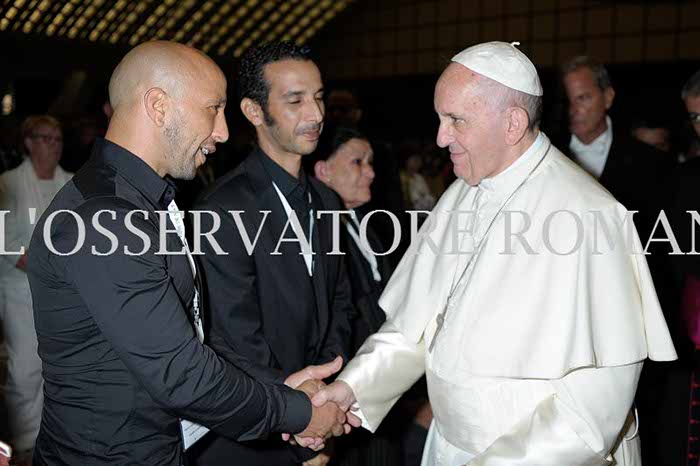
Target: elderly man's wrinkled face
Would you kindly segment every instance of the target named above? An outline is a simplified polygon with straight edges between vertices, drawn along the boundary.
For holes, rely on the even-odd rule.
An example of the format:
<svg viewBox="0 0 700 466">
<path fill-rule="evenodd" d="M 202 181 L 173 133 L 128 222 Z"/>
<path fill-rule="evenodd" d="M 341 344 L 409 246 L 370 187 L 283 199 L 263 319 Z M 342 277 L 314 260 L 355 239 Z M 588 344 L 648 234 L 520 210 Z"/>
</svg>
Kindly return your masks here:
<svg viewBox="0 0 700 466">
<path fill-rule="evenodd" d="M 569 105 L 569 128 L 571 133 L 575 135 L 585 144 L 589 144 L 605 131 L 607 110 L 611 107 L 614 97 L 614 91 L 610 86 L 603 91 L 597 84 L 594 76 L 590 69 L 583 67 L 564 75 L 564 83 Z"/>
<path fill-rule="evenodd" d="M 177 102 L 164 131 L 169 145 L 167 155 L 171 163 L 168 173 L 176 179 L 193 179 L 197 170 L 206 160 L 206 156 L 215 152 L 217 143 L 225 142 L 228 138 L 228 130 L 224 112 L 226 101 L 226 80 L 220 69 L 215 64 L 204 62 L 199 70 L 200 79 L 185 86 L 181 94 L 175 98 Z"/>
<path fill-rule="evenodd" d="M 373 152 L 368 140 L 354 138 L 339 147 L 326 163 L 328 178 L 323 181 L 338 193 L 347 208 L 358 208 L 371 200 L 371 185 L 375 176 L 373 168 Z"/>
<path fill-rule="evenodd" d="M 268 64 L 264 69 L 264 75 L 269 87 L 268 103 L 265 114 L 265 121 L 260 135 L 278 155 L 307 155 L 315 150 L 322 130 L 325 110 L 323 99 L 323 87 L 320 72 L 312 61 L 287 59 Z"/>
<path fill-rule="evenodd" d="M 692 125 L 697 135 L 700 137 L 700 95 L 696 96 L 690 96 L 685 99 L 685 105 L 688 112 L 688 115 Z"/>
<path fill-rule="evenodd" d="M 453 162 L 455 175 L 473 186 L 477 185 L 481 180 L 499 173 L 504 168 L 505 130 L 502 111 L 495 102 L 500 100 L 483 92 L 483 85 L 479 81 L 485 78 L 459 64 L 452 63 L 445 70 L 437 83 L 434 96 L 434 105 L 440 121 L 437 139 L 438 146 L 449 149 L 451 161 Z"/>
<path fill-rule="evenodd" d="M 62 155 L 63 145 L 63 135 L 61 129 L 48 125 L 39 125 L 25 141 L 25 145 L 33 161 L 51 166 L 56 167 Z"/>
</svg>

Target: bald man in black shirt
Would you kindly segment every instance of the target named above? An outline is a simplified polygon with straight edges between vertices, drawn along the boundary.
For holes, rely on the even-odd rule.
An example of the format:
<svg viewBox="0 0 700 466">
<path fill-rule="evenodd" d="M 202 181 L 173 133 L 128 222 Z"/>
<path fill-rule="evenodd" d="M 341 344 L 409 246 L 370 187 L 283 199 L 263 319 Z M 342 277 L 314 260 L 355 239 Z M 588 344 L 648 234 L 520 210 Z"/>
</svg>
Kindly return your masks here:
<svg viewBox="0 0 700 466">
<path fill-rule="evenodd" d="M 177 43 L 149 42 L 130 51 L 115 70 L 110 83 L 110 99 L 115 112 L 104 140 L 98 143 L 90 160 L 55 198 L 39 222 L 29 248 L 28 270 L 45 385 L 45 405 L 33 460 L 35 465 L 123 465 L 130 464 L 179 465 L 184 462 L 179 418 L 189 419 L 235 439 L 254 439 L 272 432 L 288 432 L 318 438 L 343 431 L 344 413 L 334 405 L 322 410 L 312 407 L 308 397 L 318 389 L 317 381 L 307 380 L 295 390 L 280 383 L 261 383 L 218 357 L 201 342 L 202 323 L 199 275 L 179 230 L 183 221 L 173 200 L 174 188 L 164 177 L 191 179 L 195 171 L 228 135 L 224 114 L 227 83 L 220 69 L 203 53 Z M 336 363 L 312 374 L 323 378 L 338 368 Z"/>
</svg>

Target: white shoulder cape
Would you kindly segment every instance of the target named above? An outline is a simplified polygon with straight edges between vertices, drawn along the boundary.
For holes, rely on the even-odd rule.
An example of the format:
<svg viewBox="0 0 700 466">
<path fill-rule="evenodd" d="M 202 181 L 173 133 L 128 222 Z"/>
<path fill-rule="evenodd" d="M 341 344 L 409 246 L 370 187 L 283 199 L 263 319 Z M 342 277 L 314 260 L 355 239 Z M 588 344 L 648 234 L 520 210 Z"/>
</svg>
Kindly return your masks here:
<svg viewBox="0 0 700 466">
<path fill-rule="evenodd" d="M 593 179 L 561 153 L 542 134 L 544 141 L 521 167 L 530 174 L 497 216 L 474 259 L 473 272 L 455 307 L 449 311 L 444 329 L 436 338 L 445 338 L 450 355 L 437 355 L 443 370 L 475 375 L 532 378 L 559 378 L 576 368 L 616 366 L 638 362 L 648 357 L 658 361 L 677 359 L 636 230 L 625 227 L 627 210 Z M 455 272 L 459 275 L 467 260 L 456 255 L 435 254 L 426 242 L 417 237 L 390 280 L 380 300 L 389 320 L 411 341 L 419 342 L 429 322 L 444 309 Z M 432 222 L 435 229 L 428 235 L 436 245 L 451 243 L 452 225 L 446 212 L 458 209 L 473 187 L 458 179 L 440 199 L 422 230 Z M 511 238 L 512 254 L 504 254 L 507 235 L 505 211 L 528 213 L 532 223 L 522 236 L 537 254 L 530 254 L 519 240 Z M 525 227 L 521 214 L 511 214 L 509 220 L 512 233 Z M 602 224 L 608 225 L 609 235 L 606 239 Z"/>
</svg>

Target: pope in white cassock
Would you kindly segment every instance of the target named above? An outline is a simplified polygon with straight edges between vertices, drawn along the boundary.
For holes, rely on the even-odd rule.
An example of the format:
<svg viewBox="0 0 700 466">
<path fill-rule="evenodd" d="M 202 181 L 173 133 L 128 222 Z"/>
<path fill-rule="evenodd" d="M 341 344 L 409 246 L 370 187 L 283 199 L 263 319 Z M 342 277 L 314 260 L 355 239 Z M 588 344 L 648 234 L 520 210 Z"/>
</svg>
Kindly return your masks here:
<svg viewBox="0 0 700 466">
<path fill-rule="evenodd" d="M 636 232 L 625 219 L 628 212 L 604 188 L 561 153 L 538 128 L 542 90 L 534 64 L 512 44 L 493 42 L 471 47 L 455 56 L 436 84 L 434 104 L 440 120 L 437 143 L 449 149 L 458 180 L 444 193 L 391 279 L 380 301 L 388 322 L 367 340 L 337 379 L 314 398 L 314 405 L 334 400 L 346 409 L 352 406 L 365 428 L 374 431 L 403 392 L 425 373 L 434 417 L 423 456 L 423 466 L 640 465 L 638 436 L 633 401 L 644 359 L 663 361 L 677 358 Z"/>
</svg>

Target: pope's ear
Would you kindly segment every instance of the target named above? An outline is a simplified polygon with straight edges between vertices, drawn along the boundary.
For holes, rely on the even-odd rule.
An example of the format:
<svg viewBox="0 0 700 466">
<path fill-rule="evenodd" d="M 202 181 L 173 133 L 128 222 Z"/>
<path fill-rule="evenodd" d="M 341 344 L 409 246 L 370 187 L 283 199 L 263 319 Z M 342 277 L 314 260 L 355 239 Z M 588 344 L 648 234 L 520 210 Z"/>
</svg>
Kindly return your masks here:
<svg viewBox="0 0 700 466">
<path fill-rule="evenodd" d="M 243 98 L 240 104 L 241 111 L 248 121 L 256 127 L 262 125 L 264 121 L 264 113 L 262 108 L 259 103 L 247 97 Z"/>
<path fill-rule="evenodd" d="M 525 135 L 529 125 L 529 117 L 527 112 L 525 109 L 518 107 L 511 107 L 506 110 L 506 129 L 505 142 L 509 145 L 515 145 L 520 142 Z"/>
</svg>

